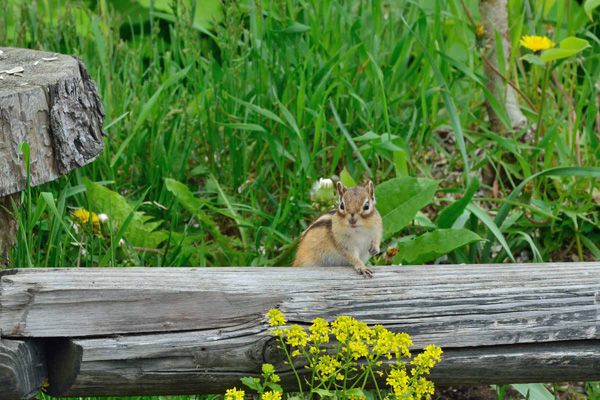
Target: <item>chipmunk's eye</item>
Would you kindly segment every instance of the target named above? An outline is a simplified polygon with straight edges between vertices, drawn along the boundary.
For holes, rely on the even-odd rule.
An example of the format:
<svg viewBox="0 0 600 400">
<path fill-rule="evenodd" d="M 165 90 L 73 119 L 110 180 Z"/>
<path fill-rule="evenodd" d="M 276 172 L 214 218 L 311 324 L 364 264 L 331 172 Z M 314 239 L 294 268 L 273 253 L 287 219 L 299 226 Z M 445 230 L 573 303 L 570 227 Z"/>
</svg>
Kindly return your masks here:
<svg viewBox="0 0 600 400">
<path fill-rule="evenodd" d="M 345 207 L 344 204 L 343 200 L 340 204 L 340 209 L 343 210 L 344 210 Z"/>
<path fill-rule="evenodd" d="M 369 201 L 367 201 L 364 205 L 363 209 L 366 211 L 369 209 Z"/>
</svg>

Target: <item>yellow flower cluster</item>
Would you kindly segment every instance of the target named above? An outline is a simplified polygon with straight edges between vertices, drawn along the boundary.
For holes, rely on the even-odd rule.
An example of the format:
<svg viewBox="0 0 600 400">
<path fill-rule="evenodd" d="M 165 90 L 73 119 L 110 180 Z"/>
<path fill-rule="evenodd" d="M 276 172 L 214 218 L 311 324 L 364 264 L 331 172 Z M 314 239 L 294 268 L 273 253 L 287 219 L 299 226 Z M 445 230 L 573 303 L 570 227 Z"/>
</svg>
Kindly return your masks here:
<svg viewBox="0 0 600 400">
<path fill-rule="evenodd" d="M 429 345 L 425 348 L 424 352 L 415 357 L 410 363 L 416 367 L 412 370 L 418 369 L 418 372 L 428 374 L 430 370 L 436 363 L 441 361 L 442 349 L 433 345 Z M 414 374 L 417 372 L 413 372 L 413 376 Z"/>
<path fill-rule="evenodd" d="M 261 400 L 281 400 L 282 398 L 282 394 L 281 392 L 273 391 L 262 393 Z"/>
<path fill-rule="evenodd" d="M 321 376 L 322 380 L 326 380 L 337 371 L 337 369 L 341 367 L 341 363 L 337 359 L 332 357 L 328 355 L 324 355 L 319 358 L 319 362 L 317 364 L 316 369 L 320 376 Z"/>
<path fill-rule="evenodd" d="M 234 387 L 235 388 L 226 390 L 226 394 L 225 395 L 224 400 L 244 400 L 245 395 L 245 391 L 241 390 L 238 390 Z"/>
<path fill-rule="evenodd" d="M 272 364 L 263 364 L 262 368 L 263 374 L 263 375 L 266 379 L 276 383 L 280 381 L 280 377 L 276 374 L 275 375 L 275 370 Z"/>
<path fill-rule="evenodd" d="M 276 309 L 272 309 L 267 313 L 266 317 L 269 318 L 269 322 L 271 326 L 280 326 L 285 325 L 287 321 L 285 320 L 284 315 L 283 313 Z"/>
<path fill-rule="evenodd" d="M 441 361 L 442 349 L 433 345 L 428 346 L 410 362 L 411 367 L 409 375 L 406 368 L 406 363 L 401 362 L 401 358 L 411 358 L 409 348 L 413 343 L 408 334 L 391 332 L 381 325 L 375 325 L 372 329 L 365 323 L 348 316 L 341 316 L 330 323 L 321 318 L 314 319 L 307 332 L 303 327 L 295 324 L 285 328 L 286 319 L 280 311 L 273 309 L 267 315 L 270 325 L 277 328 L 271 332 L 278 336 L 283 343 L 296 347 L 292 353 L 292 357 L 304 355 L 308 360 L 308 368 L 315 370 L 317 379 L 323 381 L 345 381 L 349 372 L 364 371 L 376 367 L 382 367 L 382 361 L 378 360 L 383 357 L 397 360 L 387 376 L 387 384 L 392 388 L 395 398 L 418 399 L 429 397 L 434 391 L 433 383 L 422 377 L 423 374 L 429 374 L 430 370 L 436 363 Z M 330 336 L 336 337 L 338 353 L 334 356 L 324 354 L 325 350 L 320 348 L 321 344 L 330 342 Z M 275 378 L 273 365 L 265 364 L 262 369 L 266 378 L 272 373 Z M 361 365 L 359 371 L 356 359 L 366 359 L 366 364 Z M 263 400 L 279 400 L 279 398 L 267 397 L 263 394 Z M 370 370 L 381 376 L 384 372 Z M 276 393 L 267 396 L 278 396 Z"/>
<path fill-rule="evenodd" d="M 84 229 L 89 226 L 90 218 L 91 218 L 93 229 L 93 234 L 100 234 L 101 232 L 100 220 L 97 214 L 88 211 L 84 209 L 77 209 L 71 212 L 71 213 L 75 221 L 80 227 Z"/>
<path fill-rule="evenodd" d="M 329 323 L 325 321 L 325 320 L 321 318 L 316 318 L 318 319 L 312 320 L 313 324 L 309 328 L 311 334 L 309 337 L 309 341 L 313 343 L 325 343 L 329 342 Z"/>
</svg>

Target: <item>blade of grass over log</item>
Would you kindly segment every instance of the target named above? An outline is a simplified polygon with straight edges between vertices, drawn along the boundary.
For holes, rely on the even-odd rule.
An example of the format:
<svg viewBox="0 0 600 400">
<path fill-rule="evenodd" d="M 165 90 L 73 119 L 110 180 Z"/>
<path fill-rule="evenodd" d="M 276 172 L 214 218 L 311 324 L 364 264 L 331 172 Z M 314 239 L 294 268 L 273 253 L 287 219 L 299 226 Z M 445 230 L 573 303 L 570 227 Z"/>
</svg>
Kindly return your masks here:
<svg viewBox="0 0 600 400">
<path fill-rule="evenodd" d="M 443 229 L 451 227 L 458 218 L 462 214 L 469 203 L 470 203 L 473 196 L 477 191 L 480 185 L 479 180 L 476 178 L 471 181 L 468 187 L 461 199 L 449 205 L 441 211 L 438 217 L 437 222 L 438 227 Z"/>
<path fill-rule="evenodd" d="M 520 193 L 527 183 L 539 177 L 546 176 L 566 176 L 577 177 L 600 178 L 600 168 L 594 167 L 558 167 L 536 173 L 522 181 L 510 194 L 506 200 L 514 201 Z M 511 204 L 504 204 L 499 210 L 497 215 L 494 221 L 496 226 L 500 226 L 508 214 L 511 208 Z M 489 242 L 485 245 L 482 262 L 488 262 L 493 239 L 495 235 L 492 230 L 488 235 Z"/>
<path fill-rule="evenodd" d="M 488 240 L 493 240 L 494 236 L 495 237 L 507 253 L 512 262 L 516 262 L 513 256 L 510 248 L 498 226 L 488 215 L 487 213 L 475 204 L 472 203 L 467 205 L 466 209 L 476 216 L 478 218 L 487 226 L 490 231 L 491 238 L 488 237 Z"/>
</svg>

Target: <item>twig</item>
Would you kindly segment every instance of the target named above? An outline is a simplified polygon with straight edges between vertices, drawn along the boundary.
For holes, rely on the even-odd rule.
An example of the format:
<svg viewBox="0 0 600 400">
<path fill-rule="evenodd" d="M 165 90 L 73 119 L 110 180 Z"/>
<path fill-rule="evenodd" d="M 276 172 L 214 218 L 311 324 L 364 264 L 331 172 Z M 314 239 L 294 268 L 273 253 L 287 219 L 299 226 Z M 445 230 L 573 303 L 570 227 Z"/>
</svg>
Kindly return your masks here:
<svg viewBox="0 0 600 400">
<path fill-rule="evenodd" d="M 139 247 L 133 246 L 133 249 L 137 251 L 148 252 L 162 254 L 164 253 L 164 250 L 153 248 Z"/>
<path fill-rule="evenodd" d="M 537 111 L 535 107 L 529 98 L 518 87 L 518 86 L 509 79 L 504 76 L 501 72 L 492 65 L 485 55 L 481 51 L 482 58 L 488 67 L 495 73 L 500 77 L 521 95 L 521 96 L 527 103 L 535 114 Z"/>
<path fill-rule="evenodd" d="M 84 242 L 85 234 L 82 233 L 81 242 L 79 246 L 78 256 L 77 263 L 77 268 L 81 267 L 80 266 L 83 250 L 83 246 Z"/>
</svg>

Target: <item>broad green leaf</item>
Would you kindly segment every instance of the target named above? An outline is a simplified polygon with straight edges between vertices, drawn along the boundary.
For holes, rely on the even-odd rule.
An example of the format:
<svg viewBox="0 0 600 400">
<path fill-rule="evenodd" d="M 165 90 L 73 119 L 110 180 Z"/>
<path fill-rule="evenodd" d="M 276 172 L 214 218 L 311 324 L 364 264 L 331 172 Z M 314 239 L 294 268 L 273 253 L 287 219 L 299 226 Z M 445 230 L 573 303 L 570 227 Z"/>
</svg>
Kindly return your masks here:
<svg viewBox="0 0 600 400">
<path fill-rule="evenodd" d="M 522 57 L 522 59 L 529 62 L 529 63 L 541 66 L 545 66 L 545 63 L 537 56 L 533 54 L 526 54 L 526 55 Z"/>
<path fill-rule="evenodd" d="M 134 212 L 134 206 L 129 203 L 125 198 L 118 193 L 84 178 L 83 181 L 86 187 L 87 195 L 93 210 L 98 213 L 105 213 L 109 215 L 116 227 L 121 227 L 129 217 L 132 212 L 134 213 L 124 235 L 127 240 L 134 246 L 142 247 L 155 248 L 168 238 L 167 232 L 155 230 L 160 226 L 162 222 L 150 221 L 151 217 L 145 216 L 143 212 Z"/>
<path fill-rule="evenodd" d="M 586 0 L 584 6 L 585 11 L 590 19 L 591 20 L 593 21 L 592 12 L 593 10 L 599 6 L 600 6 L 600 0 Z"/>
<path fill-rule="evenodd" d="M 340 180 L 343 185 L 347 187 L 353 187 L 357 185 L 355 181 L 345 167 L 344 168 L 340 174 Z"/>
<path fill-rule="evenodd" d="M 207 203 L 203 200 L 196 198 L 188 187 L 184 184 L 178 181 L 168 178 L 164 179 L 166 189 L 179 199 L 179 203 L 191 213 L 194 214 Z"/>
<path fill-rule="evenodd" d="M 311 391 L 320 395 L 318 396 L 325 397 L 333 397 L 336 395 L 335 392 L 330 391 L 325 389 L 314 389 Z"/>
<path fill-rule="evenodd" d="M 375 191 L 377 202 L 377 208 L 383 218 L 384 236 L 388 237 L 398 232 L 411 222 L 419 210 L 431 203 L 438 185 L 442 181 L 435 181 L 427 179 L 418 179 L 410 177 L 401 177 L 386 181 L 376 187 Z"/>
<path fill-rule="evenodd" d="M 365 397 L 365 395 L 362 389 L 358 388 L 354 388 L 352 389 L 346 390 L 344 394 L 348 396 L 354 396 Z"/>
<path fill-rule="evenodd" d="M 460 200 L 453 203 L 449 205 L 441 211 L 437 219 L 437 223 L 438 227 L 444 229 L 452 227 L 453 223 L 460 217 L 469 203 L 470 203 L 473 196 L 479 188 L 479 181 L 475 177 L 469 185 L 464 195 Z"/>
<path fill-rule="evenodd" d="M 282 387 L 278 384 L 272 382 L 268 382 L 270 383 L 267 383 L 267 387 L 268 387 L 273 390 L 279 392 L 283 392 L 283 391 Z"/>
<path fill-rule="evenodd" d="M 515 384 L 511 385 L 512 387 L 531 400 L 553 400 L 555 399 L 554 395 L 545 388 L 542 384 L 538 383 L 531 383 L 529 384 Z"/>
<path fill-rule="evenodd" d="M 475 233 L 466 229 L 439 229 L 432 232 L 426 233 L 420 236 L 404 241 L 398 242 L 398 247 L 399 251 L 394 260 L 395 264 L 411 265 L 420 264 L 434 260 L 440 257 L 468 244 L 484 240 Z"/>
<path fill-rule="evenodd" d="M 540 59 L 546 63 L 550 61 L 562 59 L 569 57 L 578 53 L 591 46 L 587 40 L 574 37 L 569 37 L 560 42 L 559 48 L 554 48 L 546 50 L 541 54 Z"/>
<path fill-rule="evenodd" d="M 259 388 L 259 387 L 256 382 L 255 382 L 253 377 L 244 377 L 240 379 L 243 384 L 253 390 L 258 390 Z"/>
</svg>

